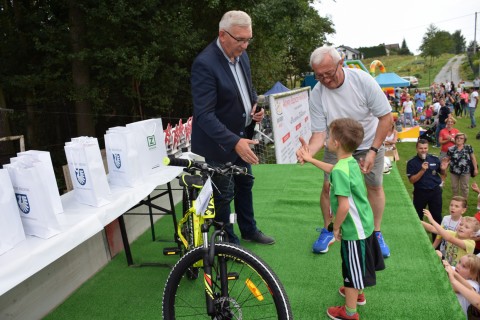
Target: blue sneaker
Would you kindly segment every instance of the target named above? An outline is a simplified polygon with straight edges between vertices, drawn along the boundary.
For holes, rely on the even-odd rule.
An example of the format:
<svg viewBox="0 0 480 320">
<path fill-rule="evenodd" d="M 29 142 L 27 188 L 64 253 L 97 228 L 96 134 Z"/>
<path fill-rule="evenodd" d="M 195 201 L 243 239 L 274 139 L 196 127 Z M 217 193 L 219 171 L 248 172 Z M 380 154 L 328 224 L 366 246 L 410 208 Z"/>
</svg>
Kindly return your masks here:
<svg viewBox="0 0 480 320">
<path fill-rule="evenodd" d="M 330 246 L 335 240 L 333 232 L 329 232 L 327 229 L 323 228 L 322 227 L 319 238 L 317 239 L 313 245 L 312 250 L 315 253 L 327 253 L 329 248 L 329 244 Z"/>
<path fill-rule="evenodd" d="M 384 258 L 388 258 L 390 255 L 390 251 L 388 245 L 386 244 L 382 234 L 380 231 L 375 231 L 375 235 L 378 241 L 379 245 L 381 249 L 382 254 Z"/>
</svg>

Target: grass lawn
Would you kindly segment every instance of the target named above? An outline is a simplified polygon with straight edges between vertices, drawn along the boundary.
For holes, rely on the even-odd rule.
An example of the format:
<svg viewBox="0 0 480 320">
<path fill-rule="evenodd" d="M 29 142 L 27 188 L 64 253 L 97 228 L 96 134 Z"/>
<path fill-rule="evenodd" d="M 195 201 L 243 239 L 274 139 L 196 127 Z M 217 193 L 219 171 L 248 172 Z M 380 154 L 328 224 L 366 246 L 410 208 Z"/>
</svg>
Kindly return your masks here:
<svg viewBox="0 0 480 320">
<path fill-rule="evenodd" d="M 272 165 L 257 165 L 253 169 L 256 177 L 254 191 L 255 218 L 262 231 L 276 238 L 276 245 L 266 246 L 245 242 L 241 244 L 253 251 L 271 266 L 283 284 L 289 297 L 295 319 L 305 320 L 318 319 L 328 319 L 326 309 L 331 306 L 344 304 L 344 298 L 337 293 L 342 283 L 339 242 L 334 243 L 327 254 L 320 255 L 311 253 L 312 242 L 319 236 L 315 229 L 322 224 L 318 201 L 318 197 L 323 181 L 323 173 L 312 165 Z M 402 184 L 399 172 L 394 168 L 390 174 L 384 176 L 384 186 L 387 197 L 382 229 L 393 254 L 385 261 L 386 269 L 377 273 L 377 285 L 366 289 L 367 304 L 358 308 L 361 319 L 461 319 L 463 315 L 442 265 L 431 246 L 430 238 L 424 231 Z M 159 267 L 127 267 L 123 251 L 101 271 L 85 283 L 61 305 L 44 318 L 45 320 L 122 319 L 161 319 L 163 286 L 170 269 Z M 162 257 L 162 248 L 173 245 L 168 240 L 171 236 L 171 221 L 168 216 L 156 222 L 157 233 L 162 241 L 151 242 L 149 230 L 132 244 L 132 252 L 137 263 L 153 261 L 174 264 L 178 256 Z M 253 319 L 264 319 L 265 315 L 259 314 Z"/>
</svg>

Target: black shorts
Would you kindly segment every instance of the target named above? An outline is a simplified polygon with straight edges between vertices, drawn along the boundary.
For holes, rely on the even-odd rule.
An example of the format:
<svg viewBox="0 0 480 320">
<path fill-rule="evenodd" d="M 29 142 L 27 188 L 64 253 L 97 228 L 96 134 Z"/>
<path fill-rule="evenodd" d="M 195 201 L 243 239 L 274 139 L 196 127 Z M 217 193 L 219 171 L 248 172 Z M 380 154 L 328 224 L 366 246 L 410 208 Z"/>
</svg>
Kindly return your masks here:
<svg viewBox="0 0 480 320">
<path fill-rule="evenodd" d="M 355 288 L 360 290 L 366 287 L 374 286 L 376 283 L 376 276 L 375 272 L 385 269 L 385 266 L 380 247 L 374 233 L 364 240 L 341 240 L 342 273 L 344 280 L 344 287 Z"/>
</svg>

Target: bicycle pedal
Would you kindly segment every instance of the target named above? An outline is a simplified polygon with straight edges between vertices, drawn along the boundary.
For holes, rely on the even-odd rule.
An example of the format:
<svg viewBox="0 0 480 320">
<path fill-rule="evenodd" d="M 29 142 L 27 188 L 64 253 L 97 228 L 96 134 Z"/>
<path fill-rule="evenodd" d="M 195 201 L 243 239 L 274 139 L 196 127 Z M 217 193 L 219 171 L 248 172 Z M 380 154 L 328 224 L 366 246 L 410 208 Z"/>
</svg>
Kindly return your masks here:
<svg viewBox="0 0 480 320">
<path fill-rule="evenodd" d="M 168 256 L 169 255 L 179 255 L 181 251 L 178 247 L 174 247 L 172 248 L 164 248 L 163 250 L 163 254 Z"/>
</svg>

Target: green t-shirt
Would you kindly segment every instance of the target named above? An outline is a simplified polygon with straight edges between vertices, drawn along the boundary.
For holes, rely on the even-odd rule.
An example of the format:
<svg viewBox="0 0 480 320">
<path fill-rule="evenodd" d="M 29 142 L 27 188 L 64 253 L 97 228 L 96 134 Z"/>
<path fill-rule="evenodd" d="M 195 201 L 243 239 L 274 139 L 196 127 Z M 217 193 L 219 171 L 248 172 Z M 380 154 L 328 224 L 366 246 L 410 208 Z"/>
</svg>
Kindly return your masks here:
<svg viewBox="0 0 480 320">
<path fill-rule="evenodd" d="M 342 239 L 347 240 L 359 240 L 368 238 L 373 233 L 374 227 L 374 222 L 373 213 L 367 197 L 367 192 L 362 173 L 356 160 L 352 156 L 339 160 L 333 169 L 330 175 L 330 192 L 331 210 L 335 216 L 338 208 L 338 201 L 337 196 L 343 196 L 348 197 L 349 203 L 349 211 L 341 227 Z"/>
</svg>

